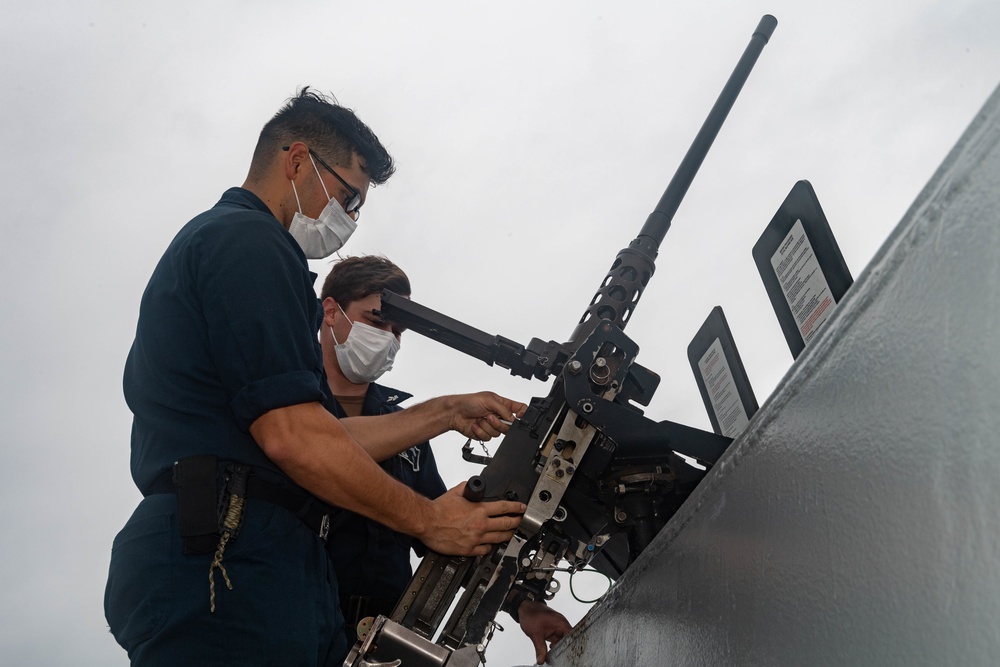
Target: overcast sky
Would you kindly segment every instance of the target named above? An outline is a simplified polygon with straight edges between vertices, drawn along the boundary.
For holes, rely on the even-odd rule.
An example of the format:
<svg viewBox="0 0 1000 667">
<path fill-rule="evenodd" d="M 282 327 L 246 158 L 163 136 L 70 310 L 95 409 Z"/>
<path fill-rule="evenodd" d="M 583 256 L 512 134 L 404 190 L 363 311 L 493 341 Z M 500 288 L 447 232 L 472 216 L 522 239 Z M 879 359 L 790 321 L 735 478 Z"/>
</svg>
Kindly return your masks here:
<svg viewBox="0 0 1000 667">
<path fill-rule="evenodd" d="M 710 429 L 686 356 L 686 346 L 714 305 L 723 306 L 761 405 L 793 363 L 752 261 L 751 248 L 795 180 L 811 180 L 856 278 L 1000 80 L 1000 4 L 993 0 L 910 0 L 630 2 L 272 2 L 5 2 L 0 30 L 3 223 L 0 358 L 4 463 L 0 470 L 0 654 L 5 665 L 125 666 L 128 660 L 107 631 L 102 602 L 111 542 L 140 498 L 128 475 L 130 414 L 121 394 L 121 372 L 133 335 L 140 295 L 157 260 L 178 228 L 243 180 L 260 127 L 300 85 L 334 93 L 374 129 L 399 162 L 397 175 L 373 192 L 346 254 L 383 253 L 410 273 L 416 300 L 479 328 L 518 340 L 566 340 L 620 248 L 631 242 L 668 182 L 765 12 L 780 21 L 662 244 L 657 270 L 626 331 L 641 347 L 639 362 L 664 378 L 647 415 Z M 548 392 L 548 385 L 515 378 L 410 333 L 386 382 L 422 397 L 490 388 L 523 401 Z M 489 653 L 493 666 L 532 662 L 531 646 L 509 622 Z M 445 436 L 434 447 L 450 486 L 479 470 L 459 460 L 462 437 Z M 554 603 L 576 622 L 585 611 L 564 590 Z M 322 276 L 330 262 L 313 263 Z"/>
</svg>

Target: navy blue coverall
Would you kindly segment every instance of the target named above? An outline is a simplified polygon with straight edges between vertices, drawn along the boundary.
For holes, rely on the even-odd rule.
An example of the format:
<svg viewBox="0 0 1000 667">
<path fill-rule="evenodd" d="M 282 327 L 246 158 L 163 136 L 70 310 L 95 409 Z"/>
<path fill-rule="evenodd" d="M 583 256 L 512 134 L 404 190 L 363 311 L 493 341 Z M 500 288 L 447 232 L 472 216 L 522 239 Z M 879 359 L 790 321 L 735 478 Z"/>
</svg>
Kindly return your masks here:
<svg viewBox="0 0 1000 667">
<path fill-rule="evenodd" d="M 134 415 L 131 443 L 131 475 L 144 498 L 114 541 L 105 598 L 105 612 L 111 631 L 135 664 L 147 667 L 189 665 L 338 665 L 347 653 L 336 575 L 322 539 L 287 509 L 267 501 L 249 499 L 239 536 L 225 548 L 224 562 L 234 589 L 228 590 L 217 570 L 215 612 L 209 608 L 209 570 L 213 554 L 184 555 L 178 528 L 178 501 L 175 493 L 151 493 L 154 484 L 179 458 L 208 454 L 251 465 L 254 475 L 305 495 L 266 457 L 247 430 L 256 419 L 272 409 L 326 399 L 325 380 L 317 334 L 322 315 L 313 287 L 315 279 L 299 246 L 259 198 L 243 188 L 231 188 L 212 209 L 194 218 L 177 234 L 156 267 L 142 297 L 135 338 L 124 371 L 124 394 Z"/>
</svg>

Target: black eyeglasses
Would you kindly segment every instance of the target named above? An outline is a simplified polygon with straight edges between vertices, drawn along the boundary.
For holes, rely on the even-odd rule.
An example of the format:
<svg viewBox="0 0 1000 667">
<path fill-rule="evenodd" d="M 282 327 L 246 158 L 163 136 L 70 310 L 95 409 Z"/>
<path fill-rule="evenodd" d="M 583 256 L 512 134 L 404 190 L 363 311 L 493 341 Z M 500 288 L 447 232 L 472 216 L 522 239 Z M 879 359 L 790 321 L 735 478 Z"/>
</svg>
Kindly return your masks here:
<svg viewBox="0 0 1000 667">
<path fill-rule="evenodd" d="M 307 148 L 310 155 L 339 180 L 350 193 L 351 197 L 345 206 L 345 211 L 353 220 L 357 221 L 360 216 L 360 208 L 362 203 L 360 192 L 350 185 L 311 148 Z M 291 146 L 284 146 L 281 150 L 288 151 Z"/>
</svg>

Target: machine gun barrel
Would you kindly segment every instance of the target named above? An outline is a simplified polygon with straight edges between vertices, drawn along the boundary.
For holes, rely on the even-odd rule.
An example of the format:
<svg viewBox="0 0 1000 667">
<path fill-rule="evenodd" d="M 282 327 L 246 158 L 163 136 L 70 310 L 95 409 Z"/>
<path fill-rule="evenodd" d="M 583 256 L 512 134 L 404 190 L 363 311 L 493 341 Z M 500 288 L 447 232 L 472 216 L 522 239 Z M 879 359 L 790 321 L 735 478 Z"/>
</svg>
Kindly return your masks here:
<svg viewBox="0 0 1000 667">
<path fill-rule="evenodd" d="M 777 25 L 777 21 L 772 15 L 764 15 L 752 35 L 751 40 L 686 154 L 655 208 L 649 216 L 640 232 L 638 237 L 648 239 L 656 249 L 662 241 L 682 200 L 729 113 L 758 58 Z"/>
<path fill-rule="evenodd" d="M 709 114 L 655 208 L 634 240 L 620 252 L 566 345 L 568 349 L 575 350 L 594 329 L 601 320 L 610 320 L 620 328 L 624 328 L 655 269 L 655 261 L 659 247 L 681 202 L 757 60 L 777 24 L 777 20 L 772 15 L 764 15 L 760 21 L 749 43 Z"/>
<path fill-rule="evenodd" d="M 654 270 L 658 249 L 682 200 L 699 169 L 758 58 L 778 22 L 771 14 L 761 17 L 748 45 L 658 203 L 629 247 L 622 249 L 567 343 L 562 344 L 534 339 L 526 346 L 501 336 L 493 336 L 388 291 L 382 293 L 382 309 L 385 316 L 411 329 L 492 365 L 496 364 L 509 369 L 512 375 L 545 379 L 560 370 L 562 361 L 578 347 L 602 320 L 610 320 L 623 330 Z"/>
</svg>

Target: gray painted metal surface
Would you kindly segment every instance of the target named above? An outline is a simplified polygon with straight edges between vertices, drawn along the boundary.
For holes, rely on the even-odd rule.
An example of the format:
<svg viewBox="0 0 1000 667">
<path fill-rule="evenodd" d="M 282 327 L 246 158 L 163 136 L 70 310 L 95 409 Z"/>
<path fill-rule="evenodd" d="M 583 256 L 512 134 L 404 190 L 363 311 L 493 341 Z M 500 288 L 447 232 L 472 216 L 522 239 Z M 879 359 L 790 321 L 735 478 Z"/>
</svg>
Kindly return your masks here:
<svg viewBox="0 0 1000 667">
<path fill-rule="evenodd" d="M 1000 92 L 998 88 L 854 286 L 820 336 L 809 345 L 749 427 L 633 567 L 549 657 L 554 665 L 767 665 L 1000 664 Z"/>
</svg>

